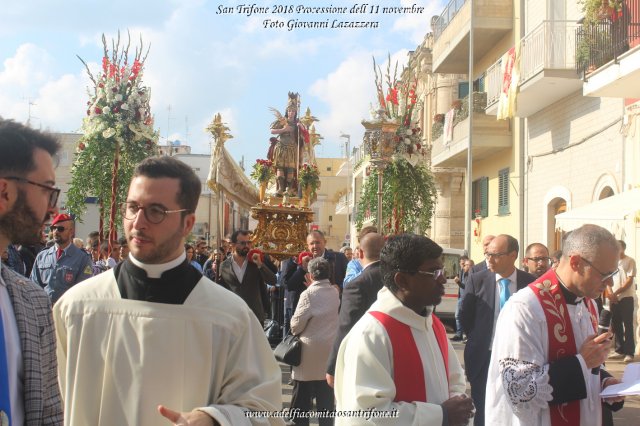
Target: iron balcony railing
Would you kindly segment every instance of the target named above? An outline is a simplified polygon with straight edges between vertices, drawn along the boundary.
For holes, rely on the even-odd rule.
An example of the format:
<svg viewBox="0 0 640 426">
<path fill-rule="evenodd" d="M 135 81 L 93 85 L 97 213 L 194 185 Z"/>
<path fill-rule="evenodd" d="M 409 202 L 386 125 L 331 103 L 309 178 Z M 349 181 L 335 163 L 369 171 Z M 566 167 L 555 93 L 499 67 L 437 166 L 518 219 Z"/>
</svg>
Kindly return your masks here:
<svg viewBox="0 0 640 426">
<path fill-rule="evenodd" d="M 612 60 L 618 61 L 619 56 L 631 48 L 640 44 L 640 0 L 623 0 L 617 9 L 603 9 L 600 18 L 597 22 L 585 22 L 576 29 L 576 42 L 575 47 L 576 69 L 583 77 Z"/>
</svg>

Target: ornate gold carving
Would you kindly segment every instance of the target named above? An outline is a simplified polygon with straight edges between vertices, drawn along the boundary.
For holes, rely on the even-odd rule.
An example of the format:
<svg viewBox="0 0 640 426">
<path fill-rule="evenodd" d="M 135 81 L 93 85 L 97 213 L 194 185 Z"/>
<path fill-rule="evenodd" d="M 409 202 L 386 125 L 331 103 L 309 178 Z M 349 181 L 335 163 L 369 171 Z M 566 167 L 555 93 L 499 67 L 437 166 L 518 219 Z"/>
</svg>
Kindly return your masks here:
<svg viewBox="0 0 640 426">
<path fill-rule="evenodd" d="M 258 221 L 253 237 L 253 245 L 276 259 L 283 260 L 292 256 L 296 256 L 302 251 L 306 250 L 306 237 L 308 230 L 308 224 L 313 221 L 313 211 L 307 208 L 284 207 L 261 204 L 251 208 L 252 217 Z"/>
</svg>

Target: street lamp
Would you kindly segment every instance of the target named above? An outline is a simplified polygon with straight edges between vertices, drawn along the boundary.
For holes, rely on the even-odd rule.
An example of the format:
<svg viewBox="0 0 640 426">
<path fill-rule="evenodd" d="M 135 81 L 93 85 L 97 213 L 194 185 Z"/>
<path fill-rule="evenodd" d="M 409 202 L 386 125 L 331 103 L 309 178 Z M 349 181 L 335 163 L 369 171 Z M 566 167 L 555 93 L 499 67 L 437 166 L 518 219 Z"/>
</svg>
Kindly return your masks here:
<svg viewBox="0 0 640 426">
<path fill-rule="evenodd" d="M 348 225 L 347 230 L 349 237 L 349 241 L 351 234 L 351 222 L 350 203 L 351 197 L 350 195 L 352 183 L 352 168 L 350 154 L 350 135 L 348 134 L 341 133 L 340 138 L 345 138 L 345 147 L 347 162 L 348 170 L 348 174 L 347 199 L 347 211 Z M 350 246 L 350 240 L 349 243 Z"/>
<path fill-rule="evenodd" d="M 384 170 L 390 162 L 394 151 L 394 144 L 393 139 L 399 126 L 398 122 L 386 118 L 384 109 L 379 109 L 371 120 L 364 120 L 360 123 L 365 127 L 365 132 L 363 140 L 366 151 L 370 156 L 370 162 L 376 168 L 378 173 L 377 212 L 376 225 L 378 228 L 378 232 L 383 233 L 383 228 L 382 222 L 383 218 L 382 207 L 383 185 L 383 176 Z"/>
</svg>

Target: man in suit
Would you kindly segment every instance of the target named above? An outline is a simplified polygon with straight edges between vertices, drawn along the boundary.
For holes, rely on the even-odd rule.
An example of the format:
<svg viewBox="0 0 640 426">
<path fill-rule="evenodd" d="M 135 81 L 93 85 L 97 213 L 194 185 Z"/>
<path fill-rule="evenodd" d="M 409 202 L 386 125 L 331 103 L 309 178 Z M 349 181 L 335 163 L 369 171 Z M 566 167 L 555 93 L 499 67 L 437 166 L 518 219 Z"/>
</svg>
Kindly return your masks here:
<svg viewBox="0 0 640 426">
<path fill-rule="evenodd" d="M 330 277 L 330 282 L 342 288 L 348 262 L 344 254 L 326 248 L 326 240 L 323 233 L 319 230 L 313 230 L 307 236 L 307 243 L 308 251 L 312 253 L 312 257 L 305 256 L 300 265 L 292 262 L 288 265 L 289 269 L 285 273 L 285 285 L 288 291 L 288 295 L 291 299 L 292 311 L 292 315 L 294 312 L 301 293 L 306 290 L 305 279 L 308 263 L 312 258 L 323 257 L 328 260 L 331 266 Z M 296 268 L 294 272 L 290 273 L 292 268 Z"/>
<path fill-rule="evenodd" d="M 476 264 L 472 267 L 471 273 L 473 273 L 483 271 L 487 269 L 487 264 L 486 260 L 482 260 L 482 261 Z M 494 235 L 487 235 L 483 238 L 482 242 L 483 246 L 483 253 L 486 253 L 489 245 L 491 242 L 495 237 Z"/>
<path fill-rule="evenodd" d="M 252 310 L 262 325 L 270 305 L 266 284 L 276 285 L 276 275 L 258 258 L 254 261 L 246 258 L 251 248 L 251 241 L 250 232 L 245 230 L 238 230 L 231 235 L 232 255 L 225 259 L 220 266 L 220 276 L 219 283 L 242 298 Z"/>
<path fill-rule="evenodd" d="M 483 271 L 472 273 L 467 280 L 460 311 L 460 317 L 464 331 L 468 338 L 464 353 L 465 367 L 467 378 L 471 385 L 471 392 L 477 411 L 474 421 L 475 426 L 484 426 L 485 391 L 488 371 L 491 355 L 490 351 L 495 330 L 495 326 L 500 310 L 511 294 L 525 287 L 535 280 L 534 276 L 515 268 L 514 264 L 518 256 L 519 246 L 517 240 L 510 235 L 502 234 L 492 239 L 485 252 L 488 269 Z"/>
<path fill-rule="evenodd" d="M 49 298 L 43 289 L 36 284 L 3 265 L 0 270 L 0 424 L 33 426 L 38 425 L 62 425 L 63 415 L 57 376 L 55 336 Z M 0 119 L 0 151 L 4 154 L 0 159 L 0 247 L 5 247 L 10 243 L 29 245 L 39 243 L 43 226 L 57 211 L 56 205 L 60 190 L 55 187 L 54 158 L 60 147 L 54 138 L 9 120 Z"/>
<path fill-rule="evenodd" d="M 364 270 L 355 278 L 344 286 L 339 317 L 338 331 L 328 361 L 326 377 L 328 384 L 333 387 L 336 359 L 341 342 L 354 325 L 364 314 L 377 298 L 377 293 L 382 287 L 382 279 L 380 271 L 380 254 L 385 241 L 383 235 L 376 233 L 368 233 L 360 240 L 360 247 L 363 254 L 361 261 Z"/>
</svg>

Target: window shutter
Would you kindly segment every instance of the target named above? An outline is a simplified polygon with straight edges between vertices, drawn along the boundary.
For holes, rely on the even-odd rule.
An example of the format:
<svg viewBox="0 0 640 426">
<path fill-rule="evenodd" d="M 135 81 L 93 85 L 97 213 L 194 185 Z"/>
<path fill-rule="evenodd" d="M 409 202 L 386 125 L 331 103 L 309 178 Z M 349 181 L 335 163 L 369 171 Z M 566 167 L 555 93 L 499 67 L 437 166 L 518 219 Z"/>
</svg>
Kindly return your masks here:
<svg viewBox="0 0 640 426">
<path fill-rule="evenodd" d="M 509 204 L 509 168 L 506 168 L 499 171 L 499 183 L 498 206 L 498 215 L 506 215 L 510 213 Z"/>
<path fill-rule="evenodd" d="M 481 177 L 480 180 L 480 208 L 482 217 L 488 217 L 488 177 Z"/>
</svg>

